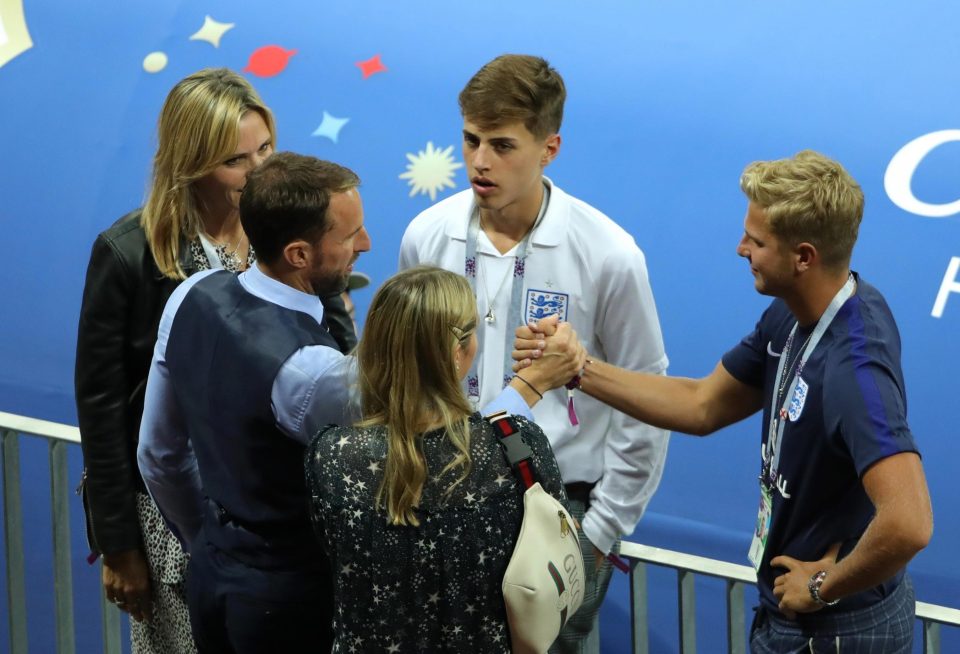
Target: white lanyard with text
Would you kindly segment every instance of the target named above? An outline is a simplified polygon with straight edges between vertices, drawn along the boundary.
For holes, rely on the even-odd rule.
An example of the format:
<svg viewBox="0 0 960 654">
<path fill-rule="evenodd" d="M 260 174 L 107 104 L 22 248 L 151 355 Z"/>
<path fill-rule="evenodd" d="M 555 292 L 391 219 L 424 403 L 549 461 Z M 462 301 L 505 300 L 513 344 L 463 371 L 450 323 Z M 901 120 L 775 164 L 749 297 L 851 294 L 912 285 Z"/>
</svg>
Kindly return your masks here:
<svg viewBox="0 0 960 654">
<path fill-rule="evenodd" d="M 801 376 L 805 364 L 845 302 L 854 294 L 855 280 L 851 273 L 847 281 L 834 297 L 796 357 L 796 368 L 789 387 L 784 394 L 787 379 L 793 367 L 789 364 L 790 351 L 798 329 L 798 323 L 794 324 L 781 353 L 772 395 L 768 442 L 764 448 L 760 479 L 761 495 L 755 532 L 747 555 L 755 570 L 759 572 L 766 548 L 772 520 L 773 494 L 775 490 L 785 499 L 789 499 L 786 483 L 778 478 L 779 460 L 787 419 L 795 420 L 799 415 L 803 405 L 802 395 L 806 393 L 807 386 Z"/>
<path fill-rule="evenodd" d="M 854 294 L 855 280 L 851 273 L 847 281 L 834 297 L 796 358 L 797 364 L 789 388 L 783 395 L 782 405 L 778 408 L 786 377 L 790 372 L 787 367 L 790 349 L 798 328 L 798 323 L 794 324 L 783 350 L 778 366 L 774 388 L 780 391 L 774 391 L 771 408 L 769 437 L 763 463 L 761 482 L 768 485 L 775 485 L 787 418 L 790 414 L 790 406 L 800 384 L 805 384 L 801 377 L 804 366 L 843 305 Z"/>
<path fill-rule="evenodd" d="M 533 231 L 539 224 L 547 210 L 550 194 L 549 186 L 544 182 L 543 197 L 538 215 L 531 228 L 515 248 L 515 262 L 513 268 L 513 278 L 507 322 L 504 348 L 503 387 L 509 384 L 512 377 L 512 353 L 514 342 L 513 329 L 522 325 L 521 317 L 523 310 L 523 284 L 525 273 L 525 265 L 528 247 Z M 465 255 L 465 276 L 468 280 L 476 298 L 477 296 L 477 272 L 478 260 L 477 247 L 480 229 L 480 209 L 475 205 L 469 221 Z M 479 405 L 480 391 L 478 369 L 479 357 L 474 357 L 467 379 L 467 391 L 468 397 L 475 407 Z M 479 351 L 484 351 L 484 329 L 477 329 Z"/>
</svg>

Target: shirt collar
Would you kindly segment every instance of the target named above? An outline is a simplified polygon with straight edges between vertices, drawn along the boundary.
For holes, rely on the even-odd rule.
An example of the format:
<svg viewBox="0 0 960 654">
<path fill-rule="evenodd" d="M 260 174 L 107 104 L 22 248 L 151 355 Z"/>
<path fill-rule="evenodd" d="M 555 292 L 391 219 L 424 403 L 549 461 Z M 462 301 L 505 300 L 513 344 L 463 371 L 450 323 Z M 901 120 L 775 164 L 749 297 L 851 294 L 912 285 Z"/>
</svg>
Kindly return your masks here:
<svg viewBox="0 0 960 654">
<path fill-rule="evenodd" d="M 260 269 L 259 264 L 255 264 L 239 275 L 239 280 L 242 286 L 250 293 L 260 298 L 288 309 L 308 314 L 316 320 L 318 324 L 322 323 L 323 317 L 323 307 L 319 298 L 315 295 L 303 292 L 268 276 Z"/>
<path fill-rule="evenodd" d="M 556 186 L 547 176 L 543 176 L 543 182 L 550 188 L 550 195 L 548 205 L 544 216 L 531 235 L 531 242 L 536 245 L 547 246 L 554 246 L 558 245 L 565 230 L 569 211 L 569 204 L 564 192 Z M 462 241 L 466 241 L 469 222 L 475 209 L 474 197 L 471 189 L 463 192 L 465 203 L 459 207 L 466 214 L 463 220 L 448 221 L 446 227 L 447 236 Z"/>
</svg>

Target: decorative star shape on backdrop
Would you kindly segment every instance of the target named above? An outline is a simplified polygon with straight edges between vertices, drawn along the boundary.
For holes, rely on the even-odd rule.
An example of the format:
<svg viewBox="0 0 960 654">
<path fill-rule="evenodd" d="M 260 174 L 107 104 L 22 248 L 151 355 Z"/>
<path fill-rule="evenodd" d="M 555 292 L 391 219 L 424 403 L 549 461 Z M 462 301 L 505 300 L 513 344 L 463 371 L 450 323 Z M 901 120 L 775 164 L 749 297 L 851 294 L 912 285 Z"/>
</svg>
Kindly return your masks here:
<svg viewBox="0 0 960 654">
<path fill-rule="evenodd" d="M 234 27 L 235 23 L 222 23 L 215 20 L 211 16 L 207 15 L 203 25 L 198 31 L 189 37 L 189 40 L 198 40 L 207 42 L 218 48 L 222 37 L 225 33 Z"/>
<path fill-rule="evenodd" d="M 321 123 L 312 134 L 314 136 L 320 136 L 328 138 L 337 144 L 340 131 L 343 127 L 351 119 L 347 118 L 338 118 L 333 116 L 326 111 L 323 111 L 323 119 Z"/>
<path fill-rule="evenodd" d="M 371 58 L 363 61 L 355 62 L 355 65 L 361 69 L 364 80 L 377 73 L 386 71 L 387 67 L 381 62 L 381 55 L 377 54 Z"/>
<path fill-rule="evenodd" d="M 428 141 L 426 148 L 415 155 L 407 153 L 408 164 L 406 171 L 398 176 L 402 179 L 406 179 L 411 188 L 410 198 L 417 194 L 428 194 L 433 202 L 436 198 L 436 194 L 446 187 L 454 188 L 454 171 L 464 166 L 454 160 L 452 153 L 453 149 L 452 145 L 444 149 L 435 148 L 432 143 Z"/>
</svg>

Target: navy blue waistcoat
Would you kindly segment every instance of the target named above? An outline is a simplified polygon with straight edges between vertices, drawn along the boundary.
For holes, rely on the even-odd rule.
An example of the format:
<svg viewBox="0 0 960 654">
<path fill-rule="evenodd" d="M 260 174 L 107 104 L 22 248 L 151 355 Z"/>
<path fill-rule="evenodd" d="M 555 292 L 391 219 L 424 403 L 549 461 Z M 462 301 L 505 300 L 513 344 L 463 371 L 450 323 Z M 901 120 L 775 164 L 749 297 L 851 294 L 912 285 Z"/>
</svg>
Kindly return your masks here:
<svg viewBox="0 0 960 654">
<path fill-rule="evenodd" d="M 337 349 L 335 341 L 310 315 L 265 301 L 245 291 L 234 274 L 222 271 L 201 280 L 187 293 L 173 320 L 166 355 L 171 381 L 197 460 L 206 501 L 203 528 L 207 541 L 248 564 L 269 569 L 325 566 L 325 559 L 311 531 L 304 474 L 304 446 L 279 431 L 271 407 L 271 389 L 282 363 L 301 347 L 319 344 Z"/>
</svg>

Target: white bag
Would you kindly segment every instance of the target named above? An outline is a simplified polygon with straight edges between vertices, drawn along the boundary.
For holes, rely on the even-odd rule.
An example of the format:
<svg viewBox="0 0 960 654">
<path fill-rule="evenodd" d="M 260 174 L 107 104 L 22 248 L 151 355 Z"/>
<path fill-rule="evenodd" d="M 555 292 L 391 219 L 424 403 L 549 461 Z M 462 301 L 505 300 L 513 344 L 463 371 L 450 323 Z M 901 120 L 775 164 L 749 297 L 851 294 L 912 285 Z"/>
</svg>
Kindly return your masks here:
<svg viewBox="0 0 960 654">
<path fill-rule="evenodd" d="M 536 477 L 530 448 L 523 442 L 515 423 L 509 416 L 498 414 L 487 418 L 493 425 L 508 461 L 522 483 L 527 489 L 524 494 L 524 515 L 519 536 L 503 579 L 502 586 L 514 654 L 544 654 L 553 643 L 564 625 L 582 604 L 584 591 L 584 565 L 576 524 L 562 504 L 544 490 L 539 482 L 533 482 Z"/>
<path fill-rule="evenodd" d="M 544 654 L 552 644 L 563 626 L 582 604 L 584 587 L 584 564 L 575 523 L 564 507 L 537 483 L 524 492 L 524 517 L 520 534 L 504 576 L 502 587 L 510 629 L 513 654 Z"/>
</svg>

